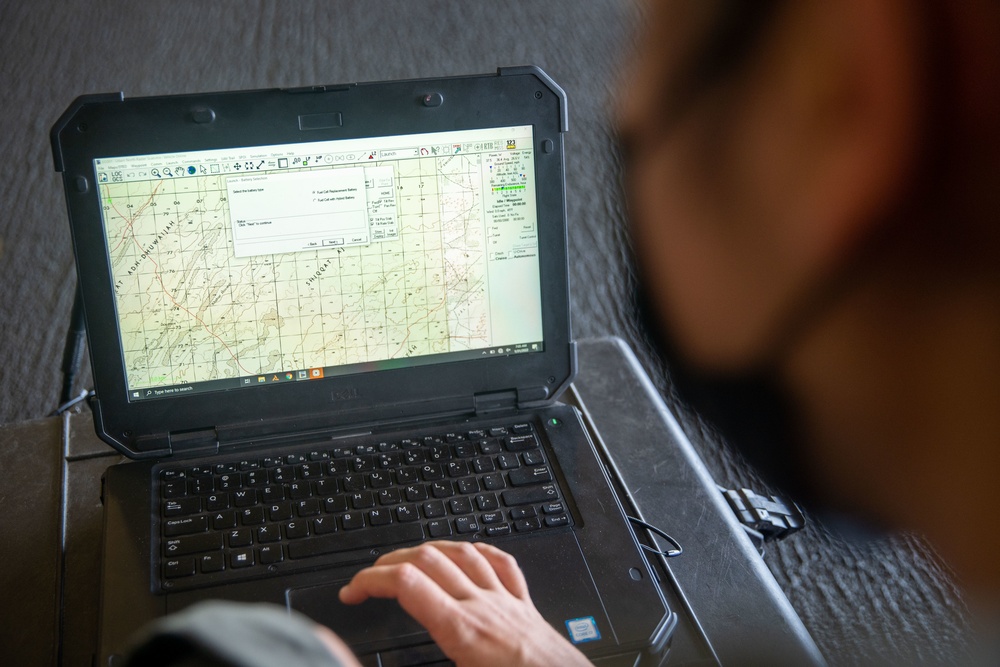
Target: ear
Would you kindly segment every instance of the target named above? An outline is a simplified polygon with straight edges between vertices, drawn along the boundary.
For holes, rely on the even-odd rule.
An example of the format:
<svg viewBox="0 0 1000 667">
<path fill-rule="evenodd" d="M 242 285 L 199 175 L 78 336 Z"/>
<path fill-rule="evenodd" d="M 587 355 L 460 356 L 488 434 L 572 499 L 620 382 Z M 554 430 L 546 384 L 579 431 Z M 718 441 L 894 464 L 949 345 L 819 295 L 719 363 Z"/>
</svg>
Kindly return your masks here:
<svg viewBox="0 0 1000 667">
<path fill-rule="evenodd" d="M 790 9 L 807 28 L 785 35 L 785 39 L 803 42 L 785 52 L 800 57 L 776 68 L 785 77 L 775 82 L 784 89 L 787 123 L 770 123 L 777 130 L 772 139 L 785 159 L 773 162 L 781 172 L 771 174 L 787 198 L 784 209 L 774 213 L 785 260 L 801 284 L 806 286 L 841 265 L 861 240 L 883 224 L 900 204 L 915 167 L 923 118 L 920 91 L 923 63 L 918 34 L 918 9 L 904 0 L 841 0 L 792 3 Z M 793 31 L 797 20 L 785 24 Z"/>
</svg>

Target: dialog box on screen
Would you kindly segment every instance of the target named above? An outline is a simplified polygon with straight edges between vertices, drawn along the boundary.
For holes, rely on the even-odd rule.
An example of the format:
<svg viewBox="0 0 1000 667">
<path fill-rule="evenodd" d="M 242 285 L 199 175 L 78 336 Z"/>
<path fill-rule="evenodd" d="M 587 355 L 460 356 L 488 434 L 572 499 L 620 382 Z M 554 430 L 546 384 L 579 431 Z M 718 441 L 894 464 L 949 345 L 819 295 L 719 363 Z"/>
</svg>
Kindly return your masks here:
<svg viewBox="0 0 1000 667">
<path fill-rule="evenodd" d="M 226 180 L 234 242 L 234 253 L 236 257 L 294 252 L 360 245 L 396 237 L 395 197 L 391 185 L 394 173 L 391 167 L 358 167 L 234 177 Z"/>
</svg>

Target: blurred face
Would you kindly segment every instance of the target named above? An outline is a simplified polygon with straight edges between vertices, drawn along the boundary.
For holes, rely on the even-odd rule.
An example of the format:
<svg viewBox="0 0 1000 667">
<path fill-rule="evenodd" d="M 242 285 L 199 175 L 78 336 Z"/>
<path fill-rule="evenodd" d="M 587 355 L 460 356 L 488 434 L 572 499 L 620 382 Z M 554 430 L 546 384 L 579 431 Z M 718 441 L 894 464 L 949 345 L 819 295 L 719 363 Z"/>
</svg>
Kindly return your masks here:
<svg viewBox="0 0 1000 667">
<path fill-rule="evenodd" d="M 798 215 L 798 203 L 785 189 L 799 180 L 795 161 L 807 147 L 790 146 L 785 134 L 797 121 L 796 109 L 774 104 L 775 100 L 790 100 L 784 89 L 798 85 L 797 74 L 781 68 L 781 51 L 789 48 L 777 4 L 721 1 L 698 3 L 651 3 L 647 26 L 621 111 L 620 130 L 625 153 L 633 241 L 651 325 L 665 335 L 659 340 L 673 379 L 684 398 L 709 419 L 767 475 L 787 491 L 798 491 L 804 478 L 803 450 L 793 429 L 791 405 L 778 380 L 777 360 L 800 317 L 805 285 L 810 285 L 808 244 L 784 223 Z"/>
</svg>

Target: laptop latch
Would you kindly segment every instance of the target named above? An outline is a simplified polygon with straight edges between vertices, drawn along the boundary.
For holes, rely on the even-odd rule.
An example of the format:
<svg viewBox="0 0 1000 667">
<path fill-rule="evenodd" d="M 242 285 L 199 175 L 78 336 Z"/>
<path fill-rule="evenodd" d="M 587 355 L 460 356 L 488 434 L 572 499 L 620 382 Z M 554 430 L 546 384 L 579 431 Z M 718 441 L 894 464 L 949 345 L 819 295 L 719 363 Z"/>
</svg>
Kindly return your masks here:
<svg viewBox="0 0 1000 667">
<path fill-rule="evenodd" d="M 200 430 L 170 433 L 168 437 L 171 456 L 185 456 L 191 454 L 214 454 L 219 452 L 219 440 L 216 428 Z"/>
<path fill-rule="evenodd" d="M 474 405 L 476 414 L 481 415 L 506 411 L 514 411 L 517 407 L 517 392 L 513 390 L 508 391 L 477 394 L 474 397 Z"/>
<path fill-rule="evenodd" d="M 497 392 L 475 394 L 474 399 L 474 406 L 477 415 L 507 411 L 514 411 L 518 409 L 532 408 L 545 403 L 549 398 L 549 392 L 543 387 L 538 388 L 527 388 Z"/>
</svg>

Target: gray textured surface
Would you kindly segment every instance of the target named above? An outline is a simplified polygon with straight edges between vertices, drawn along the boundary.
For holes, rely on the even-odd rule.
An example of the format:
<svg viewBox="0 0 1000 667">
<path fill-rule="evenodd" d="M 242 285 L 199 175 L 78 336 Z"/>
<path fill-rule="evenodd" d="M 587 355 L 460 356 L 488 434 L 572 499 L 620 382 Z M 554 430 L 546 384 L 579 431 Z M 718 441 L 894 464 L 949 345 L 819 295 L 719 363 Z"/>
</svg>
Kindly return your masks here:
<svg viewBox="0 0 1000 667">
<path fill-rule="evenodd" d="M 3 92 L 0 195 L 0 424 L 45 415 L 57 402 L 61 352 L 75 281 L 59 178 L 52 170 L 47 129 L 78 94 L 122 90 L 130 96 L 488 72 L 500 65 L 539 64 L 564 87 L 570 99 L 570 131 L 566 142 L 575 335 L 582 337 L 619 334 L 633 345 L 657 387 L 671 399 L 665 374 L 642 340 L 628 311 L 629 275 L 624 249 L 624 214 L 619 183 L 620 167 L 611 138 L 608 112 L 618 64 L 629 45 L 635 15 L 630 2 L 609 0 L 421 2 L 417 1 L 261 2 L 171 0 L 165 3 L 36 0 L 30 3 L 0 1 L 0 88 Z M 848 544 L 811 527 L 768 552 L 768 565 L 825 654 L 833 664 L 941 662 L 964 662 L 965 610 L 954 588 L 921 541 L 907 536 L 861 545 Z M 678 408 L 682 423 L 720 484 L 750 484 L 752 476 L 727 454 L 691 415 Z"/>
</svg>

